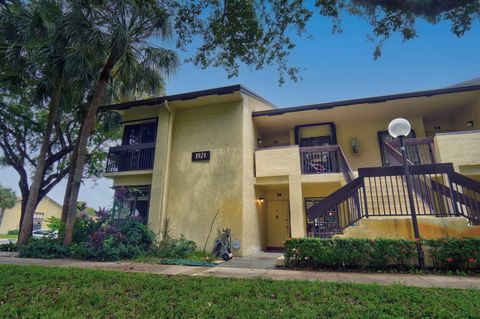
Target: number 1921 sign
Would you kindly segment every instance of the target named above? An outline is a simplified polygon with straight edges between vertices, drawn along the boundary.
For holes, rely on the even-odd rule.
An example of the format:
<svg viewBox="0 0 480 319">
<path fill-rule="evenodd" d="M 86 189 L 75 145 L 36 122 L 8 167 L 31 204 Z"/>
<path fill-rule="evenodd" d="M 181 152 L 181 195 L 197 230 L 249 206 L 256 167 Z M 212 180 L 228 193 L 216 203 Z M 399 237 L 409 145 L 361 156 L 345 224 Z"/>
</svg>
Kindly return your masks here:
<svg viewBox="0 0 480 319">
<path fill-rule="evenodd" d="M 206 161 L 210 160 L 210 151 L 202 151 L 198 152 L 192 152 L 192 161 Z"/>
</svg>

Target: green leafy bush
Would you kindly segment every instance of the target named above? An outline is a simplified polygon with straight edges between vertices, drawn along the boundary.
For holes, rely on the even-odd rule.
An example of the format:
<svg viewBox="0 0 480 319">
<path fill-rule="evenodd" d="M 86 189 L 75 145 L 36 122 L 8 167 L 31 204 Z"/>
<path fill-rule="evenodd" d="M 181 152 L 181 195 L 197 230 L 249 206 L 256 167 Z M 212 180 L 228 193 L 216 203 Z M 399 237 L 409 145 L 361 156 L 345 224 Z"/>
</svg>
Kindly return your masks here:
<svg viewBox="0 0 480 319">
<path fill-rule="evenodd" d="M 117 223 L 117 228 L 120 233 L 124 236 L 122 243 L 128 246 L 136 246 L 144 250 L 149 250 L 155 239 L 155 234 L 145 225 L 134 219 L 126 219 L 128 220 L 123 220 Z"/>
<path fill-rule="evenodd" d="M 476 270 L 480 269 L 480 239 L 451 239 L 429 240 L 425 240 L 424 243 L 428 248 L 432 263 L 435 268 L 447 270 Z"/>
<path fill-rule="evenodd" d="M 6 233 L 9 235 L 17 235 L 19 234 L 19 230 L 17 229 L 15 230 L 10 230 Z"/>
<path fill-rule="evenodd" d="M 9 242 L 10 243 L 0 244 L 0 251 L 5 252 L 16 252 L 17 250 L 17 245 L 15 243 Z"/>
<path fill-rule="evenodd" d="M 68 252 L 57 240 L 49 239 L 38 239 L 32 238 L 24 245 L 19 247 L 19 253 L 20 257 L 27 258 L 40 258 L 44 259 L 63 258 L 68 256 Z"/>
<path fill-rule="evenodd" d="M 183 234 L 179 239 L 175 239 L 168 236 L 163 239 L 160 242 L 157 247 L 157 256 L 163 258 L 184 258 L 191 253 L 195 251 L 197 247 L 195 241 L 187 240 Z"/>
<path fill-rule="evenodd" d="M 51 216 L 45 220 L 47 227 L 52 231 L 60 231 L 65 228 L 63 226 L 62 228 L 62 223 L 60 219 L 54 216 Z"/>
<path fill-rule="evenodd" d="M 150 252 L 151 247 L 155 237 L 154 233 L 145 225 L 134 218 L 130 218 L 123 220 L 112 220 L 110 213 L 106 210 L 98 210 L 96 219 L 78 219 L 75 226 L 77 236 L 74 236 L 74 242 L 69 248 L 70 255 L 75 258 L 91 260 L 110 261 L 114 261 L 124 259 L 133 259 Z"/>
<path fill-rule="evenodd" d="M 288 240 L 285 245 L 285 258 L 287 267 L 319 269 L 325 268 L 342 269 L 382 269 L 395 268 L 405 269 L 417 266 L 417 255 L 415 242 L 408 240 L 378 239 L 374 240 L 364 239 L 340 239 L 336 238 L 328 239 L 301 238 Z M 446 271 L 465 271 L 480 271 L 480 239 L 440 239 L 438 240 L 421 240 L 426 257 L 427 266 L 431 268 Z"/>
<path fill-rule="evenodd" d="M 415 242 L 406 240 L 399 240 L 379 239 L 375 240 L 363 239 L 325 239 L 301 238 L 288 240 L 285 245 L 285 258 L 287 267 L 310 268 L 316 269 L 325 268 L 343 269 L 348 268 L 358 269 L 371 268 L 382 269 L 396 267 L 406 267 L 410 259 L 415 256 Z"/>
</svg>

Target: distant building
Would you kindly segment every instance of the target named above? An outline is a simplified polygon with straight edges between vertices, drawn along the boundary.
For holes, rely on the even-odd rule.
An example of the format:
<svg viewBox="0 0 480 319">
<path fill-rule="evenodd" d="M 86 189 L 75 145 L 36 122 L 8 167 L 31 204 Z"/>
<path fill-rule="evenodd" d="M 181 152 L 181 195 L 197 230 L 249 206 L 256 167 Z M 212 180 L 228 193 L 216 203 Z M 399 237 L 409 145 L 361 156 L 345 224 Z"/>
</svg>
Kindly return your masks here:
<svg viewBox="0 0 480 319">
<path fill-rule="evenodd" d="M 40 202 L 35 212 L 34 217 L 34 221 L 33 230 L 42 229 L 48 228 L 46 224 L 47 219 L 52 216 L 59 218 L 61 217 L 62 209 L 62 205 L 61 205 L 51 198 L 46 195 Z M 18 197 L 16 205 L 12 208 L 5 211 L 3 217 L 0 221 L 0 234 L 5 234 L 9 231 L 13 230 L 17 230 L 21 227 L 19 227 L 21 212 L 21 205 L 22 199 Z"/>
</svg>

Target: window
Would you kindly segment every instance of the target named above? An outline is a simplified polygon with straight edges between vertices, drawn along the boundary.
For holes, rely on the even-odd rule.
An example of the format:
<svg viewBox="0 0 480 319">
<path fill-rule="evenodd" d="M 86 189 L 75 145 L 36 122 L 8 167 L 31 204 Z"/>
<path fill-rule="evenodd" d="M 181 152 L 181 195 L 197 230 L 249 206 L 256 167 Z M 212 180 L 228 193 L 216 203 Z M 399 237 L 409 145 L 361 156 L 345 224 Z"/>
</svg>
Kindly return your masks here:
<svg viewBox="0 0 480 319">
<path fill-rule="evenodd" d="M 123 134 L 122 143 L 124 145 L 130 145 L 147 143 L 151 143 L 155 142 L 155 139 L 157 123 L 155 120 L 155 122 L 151 122 L 125 126 Z"/>
<path fill-rule="evenodd" d="M 33 222 L 33 230 L 36 230 L 41 229 L 42 223 L 43 225 L 44 213 L 40 213 L 36 212 L 34 213 Z"/>
<path fill-rule="evenodd" d="M 320 216 L 317 217 L 313 220 L 306 218 L 307 226 L 306 224 L 307 232 L 307 237 L 319 237 L 328 238 L 333 236 L 337 231 L 338 225 L 337 214 L 335 209 L 333 209 Z M 315 198 L 305 198 L 305 208 L 306 212 L 312 207 L 321 202 L 325 197 L 317 197 Z"/>
<path fill-rule="evenodd" d="M 115 191 L 120 194 L 125 193 L 121 197 L 116 199 L 122 201 L 123 201 L 123 205 L 128 211 L 127 213 L 131 216 L 138 217 L 142 223 L 147 224 L 148 222 L 148 217 L 150 198 L 150 186 L 126 186 L 122 187 L 114 187 Z M 125 218 L 128 216 L 115 216 L 118 218 Z"/>
</svg>

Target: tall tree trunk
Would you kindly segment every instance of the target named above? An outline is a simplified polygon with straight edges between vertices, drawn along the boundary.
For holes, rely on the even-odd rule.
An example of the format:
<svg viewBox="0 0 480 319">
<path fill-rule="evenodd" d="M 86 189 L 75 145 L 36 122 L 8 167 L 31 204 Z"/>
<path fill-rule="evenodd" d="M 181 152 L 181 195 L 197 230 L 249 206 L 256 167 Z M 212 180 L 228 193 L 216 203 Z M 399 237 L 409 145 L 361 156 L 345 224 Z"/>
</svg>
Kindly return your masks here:
<svg viewBox="0 0 480 319">
<path fill-rule="evenodd" d="M 71 162 L 68 174 L 68 178 L 66 186 L 62 210 L 61 221 L 62 224 L 66 224 L 69 208 L 70 199 L 72 190 L 72 186 L 74 178 L 76 160 L 78 156 L 78 138 L 72 155 Z M 82 127 L 81 127 L 79 131 L 79 136 L 81 135 Z"/>
<path fill-rule="evenodd" d="M 57 118 L 62 91 L 63 80 L 59 79 L 55 82 L 55 86 L 53 90 L 52 98 L 49 105 L 49 112 L 47 124 L 44 135 L 37 162 L 35 173 L 30 187 L 28 199 L 26 204 L 24 216 L 20 227 L 20 231 L 18 239 L 18 245 L 25 245 L 31 236 L 33 225 L 33 219 L 37 204 L 42 180 L 44 176 L 46 163 L 46 158 L 49 147 L 54 124 Z"/>
<path fill-rule="evenodd" d="M 77 202 L 82 179 L 87 152 L 88 140 L 92 132 L 93 132 L 96 121 L 96 116 L 109 79 L 113 68 L 118 59 L 119 58 L 114 58 L 111 53 L 105 64 L 97 82 L 87 113 L 83 122 L 83 128 L 80 133 L 77 143 L 77 155 L 74 162 L 71 164 L 74 166 L 73 177 L 70 183 L 71 192 L 69 198 L 67 220 L 65 229 L 64 246 L 67 247 L 71 243 L 73 236 L 73 229 L 76 217 L 76 204 Z"/>
<path fill-rule="evenodd" d="M 27 177 L 26 172 L 23 171 L 19 171 L 20 177 L 19 186 L 22 200 L 21 201 L 21 212 L 19 224 L 19 229 L 22 224 L 26 209 L 27 200 L 29 196 L 29 190 Z M 18 236 L 17 239 L 18 241 Z"/>
</svg>

